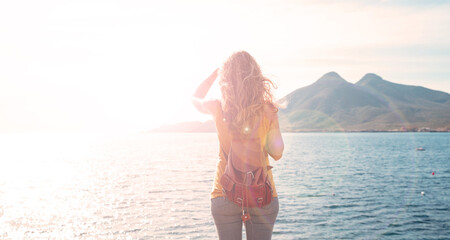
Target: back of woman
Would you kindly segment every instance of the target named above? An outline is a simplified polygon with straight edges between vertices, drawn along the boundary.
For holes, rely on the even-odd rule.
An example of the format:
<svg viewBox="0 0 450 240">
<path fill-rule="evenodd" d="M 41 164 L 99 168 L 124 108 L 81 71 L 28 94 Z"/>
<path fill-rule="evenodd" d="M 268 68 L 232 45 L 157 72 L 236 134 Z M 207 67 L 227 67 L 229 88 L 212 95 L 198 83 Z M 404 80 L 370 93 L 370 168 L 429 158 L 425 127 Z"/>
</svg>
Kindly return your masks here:
<svg viewBox="0 0 450 240">
<path fill-rule="evenodd" d="M 284 146 L 279 127 L 276 108 L 271 90 L 274 86 L 272 82 L 263 76 L 258 65 L 251 55 L 243 51 L 232 54 L 219 70 L 214 71 L 198 88 L 193 97 L 193 103 L 199 111 L 214 116 L 220 145 L 219 160 L 217 165 L 211 198 L 211 210 L 219 237 L 219 239 L 242 239 L 242 223 L 245 222 L 247 239 L 271 239 L 272 231 L 278 211 L 278 200 L 269 160 L 268 155 L 277 160 L 281 158 Z M 259 144 L 262 154 L 261 167 L 266 183 L 262 193 L 265 197 L 258 198 L 257 206 L 249 205 L 247 200 L 254 195 L 251 187 L 237 183 L 232 188 L 224 187 L 224 174 L 228 176 L 233 165 L 228 160 L 232 150 L 241 149 L 245 150 L 246 146 L 240 145 L 236 139 L 249 139 L 250 137 Z M 204 100 L 206 94 L 217 77 L 221 88 L 222 100 Z M 237 187 L 243 185 L 242 190 L 236 191 Z"/>
</svg>

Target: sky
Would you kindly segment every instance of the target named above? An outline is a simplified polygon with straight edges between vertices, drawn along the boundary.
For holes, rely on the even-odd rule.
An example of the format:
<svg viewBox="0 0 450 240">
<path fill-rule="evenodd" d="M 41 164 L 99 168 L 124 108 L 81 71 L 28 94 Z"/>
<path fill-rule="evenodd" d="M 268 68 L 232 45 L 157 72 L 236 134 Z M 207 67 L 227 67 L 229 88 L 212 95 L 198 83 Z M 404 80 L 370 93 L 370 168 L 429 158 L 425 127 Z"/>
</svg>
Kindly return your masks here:
<svg viewBox="0 0 450 240">
<path fill-rule="evenodd" d="M 410 85 L 417 85 L 450 93 L 450 1 L 405 0 L 365 1 L 348 0 L 336 1 L 328 0 L 272 1 L 258 0 L 206 1 L 200 0 L 186 1 L 110 0 L 66 1 L 62 0 L 24 1 L 20 0 L 0 2 L 0 132 L 81 131 L 145 131 L 162 125 L 184 121 L 205 121 L 210 117 L 198 113 L 190 103 L 190 98 L 197 86 L 234 51 L 245 50 L 255 57 L 265 75 L 274 81 L 279 87 L 273 92 L 278 99 L 299 88 L 311 84 L 327 72 L 335 71 L 349 82 L 356 83 L 365 73 L 375 73 L 389 81 Z M 218 86 L 214 84 L 207 98 L 220 98 Z"/>
</svg>

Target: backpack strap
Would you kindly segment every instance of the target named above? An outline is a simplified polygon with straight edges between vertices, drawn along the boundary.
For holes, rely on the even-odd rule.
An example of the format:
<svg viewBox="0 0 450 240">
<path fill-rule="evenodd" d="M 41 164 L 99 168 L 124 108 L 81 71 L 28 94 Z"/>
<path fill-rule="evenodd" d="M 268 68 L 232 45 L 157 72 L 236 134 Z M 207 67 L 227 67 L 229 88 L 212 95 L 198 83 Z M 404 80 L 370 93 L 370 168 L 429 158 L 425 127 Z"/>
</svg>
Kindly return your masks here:
<svg viewBox="0 0 450 240">
<path fill-rule="evenodd" d="M 255 137 L 255 136 L 260 139 L 260 144 L 265 156 L 267 156 L 267 152 L 264 145 L 265 139 L 263 139 L 267 136 L 261 136 L 260 132 L 261 130 L 261 126 L 265 126 L 264 122 L 266 118 L 264 110 L 263 110 L 261 115 L 257 122 L 256 121 L 256 125 L 252 130 L 254 131 L 250 134 L 253 135 L 250 137 Z M 222 104 L 218 104 L 218 109 L 217 113 L 219 113 L 217 117 L 216 121 L 221 121 L 220 123 L 222 126 L 227 124 L 226 123 L 227 119 L 225 117 L 224 112 L 222 108 Z M 261 164 L 263 167 L 263 171 L 265 176 L 269 175 L 268 174 L 267 171 L 273 168 L 272 166 L 266 164 L 265 157 L 261 159 Z M 228 161 L 228 159 L 229 153 L 226 152 L 224 147 L 222 143 L 220 143 L 220 148 L 223 154 L 226 161 Z M 264 129 L 265 134 L 267 134 L 267 130 L 269 129 Z M 230 141 L 230 143 L 230 152 L 232 145 Z M 233 139 L 233 134 L 231 134 L 231 139 Z"/>
</svg>

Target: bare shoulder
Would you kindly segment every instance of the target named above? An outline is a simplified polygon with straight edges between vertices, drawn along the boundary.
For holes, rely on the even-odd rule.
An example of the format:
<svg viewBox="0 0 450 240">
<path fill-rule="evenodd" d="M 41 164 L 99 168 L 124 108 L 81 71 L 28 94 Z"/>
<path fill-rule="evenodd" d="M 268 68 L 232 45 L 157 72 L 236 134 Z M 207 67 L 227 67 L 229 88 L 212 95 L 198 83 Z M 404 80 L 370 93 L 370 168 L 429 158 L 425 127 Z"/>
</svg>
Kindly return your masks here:
<svg viewBox="0 0 450 240">
<path fill-rule="evenodd" d="M 214 116 L 218 115 L 217 114 L 218 109 L 222 108 L 221 107 L 221 103 L 220 100 L 216 99 L 212 99 L 204 102 L 204 105 L 208 112 Z"/>
<path fill-rule="evenodd" d="M 267 118 L 269 118 L 271 120 L 276 119 L 277 117 L 278 108 L 273 104 L 271 103 L 265 103 L 264 106 L 264 112 Z"/>
</svg>

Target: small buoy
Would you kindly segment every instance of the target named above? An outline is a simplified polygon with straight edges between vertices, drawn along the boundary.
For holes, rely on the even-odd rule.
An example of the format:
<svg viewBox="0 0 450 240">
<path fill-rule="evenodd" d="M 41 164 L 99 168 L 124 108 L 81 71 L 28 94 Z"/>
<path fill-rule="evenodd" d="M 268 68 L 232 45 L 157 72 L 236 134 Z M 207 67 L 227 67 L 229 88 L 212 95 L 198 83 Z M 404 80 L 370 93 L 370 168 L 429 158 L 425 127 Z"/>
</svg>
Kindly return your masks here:
<svg viewBox="0 0 450 240">
<path fill-rule="evenodd" d="M 423 197 L 425 194 L 425 192 L 422 191 L 421 194 Z"/>
<path fill-rule="evenodd" d="M 332 193 L 333 196 L 335 196 L 335 193 Z"/>
<path fill-rule="evenodd" d="M 432 172 L 432 175 L 435 175 L 435 172 Z"/>
</svg>

